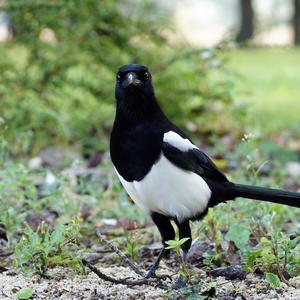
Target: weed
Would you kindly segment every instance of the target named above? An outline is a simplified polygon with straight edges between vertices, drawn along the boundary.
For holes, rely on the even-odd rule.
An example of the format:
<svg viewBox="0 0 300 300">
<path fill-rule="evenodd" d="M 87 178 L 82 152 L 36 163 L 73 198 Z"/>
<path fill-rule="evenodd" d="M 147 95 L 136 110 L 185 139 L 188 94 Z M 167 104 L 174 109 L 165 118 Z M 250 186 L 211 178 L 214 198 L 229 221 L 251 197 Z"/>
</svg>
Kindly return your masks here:
<svg viewBox="0 0 300 300">
<path fill-rule="evenodd" d="M 12 207 L 8 207 L 2 211 L 0 215 L 0 225 L 1 225 L 5 228 L 6 237 L 8 241 L 8 247 L 12 246 L 14 242 L 14 238 L 16 238 L 16 236 L 21 226 L 25 220 L 27 213 L 25 212 L 20 213 L 15 209 Z"/>
<path fill-rule="evenodd" d="M 259 137 L 253 134 L 245 134 L 242 140 L 245 144 L 245 156 L 247 164 L 246 167 L 246 176 L 250 179 L 252 184 L 254 185 L 258 184 L 259 179 L 259 175 L 264 166 L 269 162 L 268 160 L 262 161 L 261 160 L 257 146 L 257 144 Z"/>
<path fill-rule="evenodd" d="M 208 213 L 204 220 L 203 219 L 204 227 L 204 233 L 206 237 L 207 238 L 212 242 L 214 243 L 214 248 L 212 253 L 205 253 L 204 256 L 204 264 L 207 265 L 211 265 L 212 263 L 216 263 L 217 265 L 221 265 L 225 260 L 226 262 L 226 254 L 222 247 L 221 243 L 222 239 L 221 225 L 217 216 L 214 209 L 210 208 L 209 207 Z"/>
<path fill-rule="evenodd" d="M 255 227 L 254 235 L 260 233 L 258 237 L 259 243 L 255 248 L 249 250 L 245 257 L 246 259 L 246 266 L 249 270 L 255 268 L 259 269 L 264 272 L 273 273 L 279 276 L 280 280 L 286 283 L 289 276 L 294 276 L 300 273 L 300 236 L 291 238 L 285 233 L 274 227 L 274 220 L 277 214 L 273 212 L 272 214 L 268 214 Z"/>
<path fill-rule="evenodd" d="M 189 282 L 191 282 L 191 277 L 189 272 L 186 266 L 185 258 L 181 255 L 180 254 L 181 245 L 183 245 L 186 241 L 190 239 L 191 238 L 183 238 L 179 240 L 172 240 L 166 241 L 167 246 L 166 249 L 174 249 L 177 257 L 179 259 L 180 263 L 180 275 L 181 275 Z"/>
<path fill-rule="evenodd" d="M 28 224 L 26 227 L 21 239 L 15 249 L 14 267 L 21 267 L 26 272 L 35 272 L 45 276 L 49 267 L 58 265 L 71 267 L 77 270 L 81 267 L 81 261 L 79 255 L 75 253 L 80 236 L 80 228 L 78 218 L 68 225 L 59 225 L 53 230 L 46 226 L 44 222 L 41 223 L 35 232 Z"/>
<path fill-rule="evenodd" d="M 134 261 L 138 258 L 139 254 L 139 250 L 142 248 L 142 244 L 140 242 L 140 237 L 138 233 L 137 235 L 137 232 L 132 233 L 130 231 L 127 235 L 126 233 L 126 242 L 125 253 Z"/>
<path fill-rule="evenodd" d="M 182 288 L 174 294 L 174 289 L 173 291 L 169 291 L 168 298 L 169 299 L 177 299 L 198 300 L 203 300 L 214 299 L 216 295 L 216 283 L 214 282 L 210 282 L 207 284 L 198 283 L 196 284 L 187 286 Z"/>
</svg>

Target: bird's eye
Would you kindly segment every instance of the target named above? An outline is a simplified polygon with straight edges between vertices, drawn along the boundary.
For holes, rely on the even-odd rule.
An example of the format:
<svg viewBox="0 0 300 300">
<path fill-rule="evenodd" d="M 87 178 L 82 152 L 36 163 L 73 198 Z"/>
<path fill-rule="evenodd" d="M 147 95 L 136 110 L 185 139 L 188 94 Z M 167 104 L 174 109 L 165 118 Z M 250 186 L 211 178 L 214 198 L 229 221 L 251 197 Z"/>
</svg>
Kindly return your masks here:
<svg viewBox="0 0 300 300">
<path fill-rule="evenodd" d="M 146 72 L 145 71 L 144 76 L 146 79 L 149 78 L 149 74 L 150 73 Z"/>
<path fill-rule="evenodd" d="M 118 73 L 116 77 L 117 77 L 117 80 L 120 80 L 121 78 L 121 77 Z"/>
</svg>

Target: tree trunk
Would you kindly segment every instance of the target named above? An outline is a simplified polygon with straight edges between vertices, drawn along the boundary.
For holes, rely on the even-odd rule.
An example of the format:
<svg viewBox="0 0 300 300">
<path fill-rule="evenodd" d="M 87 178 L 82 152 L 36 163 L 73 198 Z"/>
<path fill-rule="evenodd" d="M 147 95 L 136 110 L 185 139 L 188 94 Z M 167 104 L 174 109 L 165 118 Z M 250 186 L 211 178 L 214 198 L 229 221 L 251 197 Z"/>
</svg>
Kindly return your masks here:
<svg viewBox="0 0 300 300">
<path fill-rule="evenodd" d="M 295 0 L 293 1 L 294 5 L 294 15 L 293 19 L 294 35 L 294 44 L 298 46 L 300 45 L 300 0 Z"/>
<path fill-rule="evenodd" d="M 244 42 L 252 38 L 253 37 L 254 29 L 253 21 L 254 17 L 254 13 L 252 5 L 252 0 L 240 0 L 240 19 L 241 19 L 239 32 L 236 38 L 236 41 L 240 43 L 240 42 Z"/>
</svg>

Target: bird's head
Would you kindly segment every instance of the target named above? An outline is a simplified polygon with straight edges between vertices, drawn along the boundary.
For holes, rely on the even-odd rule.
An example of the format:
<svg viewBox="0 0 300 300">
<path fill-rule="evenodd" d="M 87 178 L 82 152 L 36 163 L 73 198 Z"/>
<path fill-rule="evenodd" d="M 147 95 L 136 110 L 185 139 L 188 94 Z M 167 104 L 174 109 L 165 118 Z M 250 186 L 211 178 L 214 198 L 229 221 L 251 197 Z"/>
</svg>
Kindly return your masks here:
<svg viewBox="0 0 300 300">
<path fill-rule="evenodd" d="M 117 101 L 124 101 L 128 104 L 133 101 L 139 101 L 141 106 L 141 102 L 148 100 L 154 96 L 154 92 L 151 75 L 147 67 L 137 64 L 129 64 L 121 67 L 117 72 L 116 77 L 116 82 L 115 93 Z"/>
</svg>

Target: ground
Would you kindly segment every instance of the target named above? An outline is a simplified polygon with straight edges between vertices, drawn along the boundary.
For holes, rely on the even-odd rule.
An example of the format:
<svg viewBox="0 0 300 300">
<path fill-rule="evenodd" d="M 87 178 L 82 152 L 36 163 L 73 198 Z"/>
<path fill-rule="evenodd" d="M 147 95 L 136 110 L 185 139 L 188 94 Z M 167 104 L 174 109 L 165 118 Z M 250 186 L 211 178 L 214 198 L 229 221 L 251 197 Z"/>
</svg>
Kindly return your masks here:
<svg viewBox="0 0 300 300">
<path fill-rule="evenodd" d="M 192 291 L 177 292 L 171 288 L 171 284 L 169 282 L 170 289 L 166 291 L 150 286 L 144 285 L 131 288 L 124 285 L 118 285 L 107 282 L 100 279 L 93 273 L 81 276 L 73 274 L 71 270 L 58 268 L 50 272 L 57 275 L 51 280 L 35 276 L 26 276 L 21 273 L 16 275 L 0 274 L 0 300 L 17 299 L 15 294 L 19 290 L 28 287 L 33 288 L 33 295 L 31 299 L 44 299 L 51 300 L 57 299 L 64 300 L 71 299 L 75 300 L 110 299 L 164 299 L 171 298 L 172 295 L 178 295 L 190 294 L 191 298 Z M 300 277 L 293 278 L 289 287 L 285 284 L 279 289 L 269 289 L 269 284 L 252 274 L 248 274 L 245 280 L 227 280 L 223 277 L 211 278 L 203 275 L 201 279 L 201 284 L 200 293 L 195 293 L 193 298 L 186 299 L 196 299 L 197 295 L 200 297 L 201 291 L 204 291 L 209 282 L 216 282 L 216 291 L 212 294 L 218 299 L 230 300 L 237 299 L 267 300 L 278 299 L 291 300 L 300 299 Z M 105 273 L 122 278 L 131 276 L 136 277 L 132 270 L 124 267 L 102 267 L 101 270 Z M 163 267 L 162 272 L 172 274 L 172 270 Z M 210 299 L 204 296 L 198 299 Z M 183 298 L 174 298 L 177 299 L 185 299 Z"/>
</svg>

